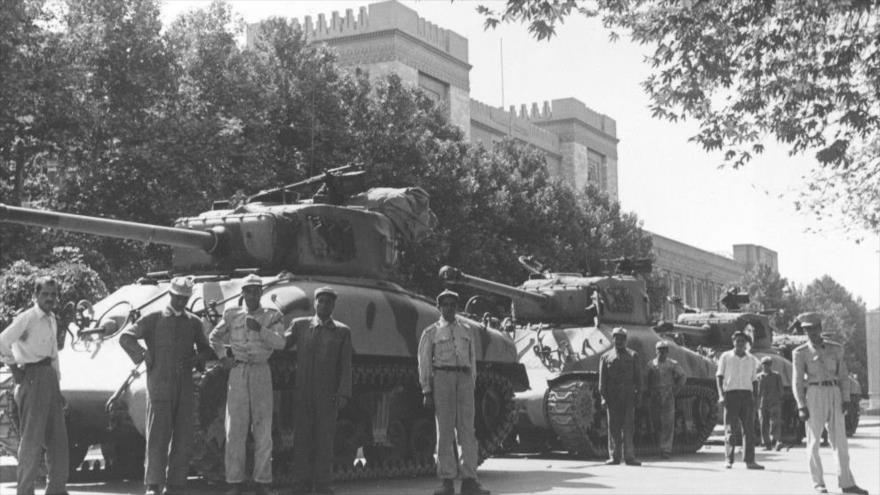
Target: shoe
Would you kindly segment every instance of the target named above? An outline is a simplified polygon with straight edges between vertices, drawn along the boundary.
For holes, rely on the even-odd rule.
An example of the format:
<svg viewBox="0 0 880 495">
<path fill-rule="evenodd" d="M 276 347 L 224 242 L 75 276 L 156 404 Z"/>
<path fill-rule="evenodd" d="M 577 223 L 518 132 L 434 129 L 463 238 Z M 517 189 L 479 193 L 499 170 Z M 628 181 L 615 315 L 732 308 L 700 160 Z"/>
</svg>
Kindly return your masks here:
<svg viewBox="0 0 880 495">
<path fill-rule="evenodd" d="M 607 459 L 604 464 L 607 465 L 618 465 L 620 464 L 620 460 L 616 459 Z"/>
<path fill-rule="evenodd" d="M 671 458 L 671 454 L 667 452 L 661 452 L 660 457 L 662 459 L 669 459 Z"/>
<path fill-rule="evenodd" d="M 315 489 L 314 493 L 320 495 L 334 495 L 334 491 L 330 485 L 317 485 Z"/>
<path fill-rule="evenodd" d="M 228 489 L 225 493 L 225 495 L 241 495 L 242 493 L 242 483 L 228 483 Z"/>
<path fill-rule="evenodd" d="M 256 483 L 255 490 L 255 495 L 269 495 L 273 492 L 271 492 L 270 484 L 266 483 Z"/>
<path fill-rule="evenodd" d="M 160 485 L 150 484 L 149 486 L 148 484 L 145 493 L 145 495 L 160 495 L 161 493 L 159 486 Z"/>
<path fill-rule="evenodd" d="M 785 446 L 785 444 L 781 442 L 780 442 L 776 444 L 775 449 L 777 451 L 781 451 Z"/>
<path fill-rule="evenodd" d="M 766 446 L 764 446 L 762 450 L 766 451 L 770 451 L 773 450 L 772 446 L 768 445 Z"/>
<path fill-rule="evenodd" d="M 730 462 L 726 462 L 725 464 L 725 468 L 727 469 L 731 469 L 733 464 Z"/>
<path fill-rule="evenodd" d="M 629 460 L 625 460 L 625 464 L 629 466 L 641 466 L 642 464 L 641 462 L 635 459 L 627 459 Z"/>
<path fill-rule="evenodd" d="M 433 492 L 433 495 L 455 495 L 454 483 L 452 479 L 443 479 L 440 487 Z"/>
<path fill-rule="evenodd" d="M 460 493 L 463 495 L 490 495 L 490 491 L 483 488 L 477 480 L 473 478 L 466 478 L 462 480 Z"/>
<path fill-rule="evenodd" d="M 864 495 L 868 495 L 868 491 L 855 485 L 852 485 L 852 486 L 844 488 L 841 490 L 843 493 L 854 494 Z"/>
<path fill-rule="evenodd" d="M 814 486 L 815 493 L 828 493 L 828 492 L 827 488 L 823 485 L 818 485 Z"/>
<path fill-rule="evenodd" d="M 747 469 L 754 470 L 763 470 L 766 468 L 762 465 L 758 464 L 754 462 L 750 463 L 746 464 Z"/>
</svg>

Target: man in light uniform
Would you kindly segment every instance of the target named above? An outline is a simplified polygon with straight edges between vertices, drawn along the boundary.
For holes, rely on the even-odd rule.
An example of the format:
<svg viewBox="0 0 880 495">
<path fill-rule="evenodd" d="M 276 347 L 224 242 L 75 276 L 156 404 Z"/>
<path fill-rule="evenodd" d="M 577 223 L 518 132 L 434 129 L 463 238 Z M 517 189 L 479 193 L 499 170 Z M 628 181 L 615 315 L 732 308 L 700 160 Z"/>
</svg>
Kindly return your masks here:
<svg viewBox="0 0 880 495">
<path fill-rule="evenodd" d="M 626 465 L 638 466 L 642 463 L 636 459 L 633 439 L 635 409 L 641 395 L 641 370 L 637 352 L 626 347 L 627 333 L 625 328 L 617 327 L 612 330 L 614 347 L 601 356 L 599 371 L 599 392 L 606 409 L 608 428 L 608 440 L 609 458 L 604 464 L 611 465 L 619 465 L 622 454 Z"/>
<path fill-rule="evenodd" d="M 732 337 L 734 349 L 724 352 L 719 358 L 716 374 L 719 402 L 724 408 L 726 468 L 732 468 L 735 448 L 734 438 L 741 433 L 743 448 L 743 459 L 748 469 L 763 470 L 763 466 L 755 462 L 755 434 L 754 430 L 755 414 L 754 399 L 759 362 L 756 357 L 746 350 L 746 344 L 751 340 L 743 331 L 736 331 Z"/>
<path fill-rule="evenodd" d="M 273 351 L 284 347 L 285 342 L 280 312 L 276 309 L 261 307 L 262 283 L 261 278 L 253 274 L 244 278 L 241 289 L 245 306 L 235 306 L 226 310 L 220 323 L 210 334 L 209 339 L 215 353 L 221 357 L 222 366 L 230 370 L 227 393 L 225 462 L 226 480 L 230 486 L 229 495 L 239 495 L 245 478 L 245 447 L 248 431 L 252 429 L 254 441 L 254 458 L 253 479 L 257 484 L 256 495 L 266 495 L 272 480 L 272 429 L 273 395 L 272 378 L 268 361 Z M 229 344 L 233 356 L 226 356 L 224 344 Z"/>
<path fill-rule="evenodd" d="M 441 486 L 435 491 L 434 495 L 454 495 L 454 478 L 462 477 L 461 495 L 489 495 L 489 491 L 482 488 L 477 479 L 478 447 L 474 427 L 475 405 L 476 356 L 475 338 L 471 328 L 456 316 L 459 294 L 445 289 L 435 298 L 442 317 L 423 331 L 419 342 L 418 355 L 419 378 L 425 407 L 434 409 L 437 426 L 438 477 L 442 480 Z M 454 442 L 456 438 L 461 449 L 460 463 L 456 461 Z"/>
<path fill-rule="evenodd" d="M 793 370 L 792 383 L 800 417 L 806 423 L 807 445 L 810 471 L 815 491 L 827 494 L 819 450 L 823 429 L 827 429 L 829 440 L 837 455 L 839 485 L 844 493 L 863 494 L 869 493 L 856 485 L 849 464 L 848 444 L 845 432 L 844 414 L 850 394 L 848 374 L 843 347 L 838 344 L 823 340 L 820 314 L 810 312 L 799 315 L 798 322 L 809 338 L 808 342 L 796 348 L 793 353 Z"/>
<path fill-rule="evenodd" d="M 15 378 L 14 399 L 18 409 L 20 432 L 17 471 L 17 495 L 32 495 L 45 447 L 48 475 L 46 495 L 65 494 L 69 465 L 68 437 L 63 410 L 64 400 L 60 394 L 57 333 L 57 321 L 53 312 L 58 300 L 58 283 L 50 277 L 41 277 L 35 281 L 34 306 L 16 316 L 12 323 L 0 334 L 0 360 L 12 368 Z"/>
<path fill-rule="evenodd" d="M 685 383 L 687 378 L 683 370 L 677 361 L 668 357 L 669 345 L 665 340 L 660 340 L 655 345 L 657 356 L 649 363 L 647 376 L 648 388 L 652 396 L 652 402 L 658 433 L 658 442 L 661 458 L 667 459 L 671 457 L 672 452 L 675 421 L 675 396 L 678 391 Z"/>
<path fill-rule="evenodd" d="M 170 300 L 167 307 L 144 316 L 120 334 L 119 343 L 135 364 L 145 361 L 147 375 L 145 483 L 147 495 L 158 495 L 161 484 L 165 486 L 164 491 L 166 495 L 185 493 L 194 432 L 193 415 L 195 403 L 192 369 L 214 357 L 200 319 L 185 309 L 192 294 L 195 281 L 190 277 L 177 277 L 170 281 Z M 145 349 L 137 340 L 144 340 Z"/>
<path fill-rule="evenodd" d="M 775 443 L 778 451 L 783 446 L 781 440 L 781 420 L 783 389 L 782 375 L 772 370 L 773 359 L 769 356 L 765 356 L 761 360 L 762 371 L 757 376 L 757 404 L 761 438 L 765 450 L 771 450 Z"/>
</svg>

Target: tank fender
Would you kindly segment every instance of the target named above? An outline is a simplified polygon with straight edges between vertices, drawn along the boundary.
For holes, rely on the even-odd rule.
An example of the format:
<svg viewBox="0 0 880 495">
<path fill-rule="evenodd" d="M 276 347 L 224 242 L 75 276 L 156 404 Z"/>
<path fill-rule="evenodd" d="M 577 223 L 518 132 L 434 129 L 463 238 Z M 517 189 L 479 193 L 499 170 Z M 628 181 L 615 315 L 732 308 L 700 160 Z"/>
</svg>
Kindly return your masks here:
<svg viewBox="0 0 880 495">
<path fill-rule="evenodd" d="M 577 378 L 592 379 L 598 380 L 598 372 L 586 371 L 573 371 L 571 372 L 566 372 L 548 380 L 548 387 L 551 387 L 561 382 L 569 380 L 573 378 Z"/>
</svg>

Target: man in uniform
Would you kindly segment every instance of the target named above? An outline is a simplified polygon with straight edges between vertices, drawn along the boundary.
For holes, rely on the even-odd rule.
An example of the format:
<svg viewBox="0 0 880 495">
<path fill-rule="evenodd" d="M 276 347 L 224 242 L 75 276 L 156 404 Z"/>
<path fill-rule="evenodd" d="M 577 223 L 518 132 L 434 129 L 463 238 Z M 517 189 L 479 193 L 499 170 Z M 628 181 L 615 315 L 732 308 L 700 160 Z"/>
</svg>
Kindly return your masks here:
<svg viewBox="0 0 880 495">
<path fill-rule="evenodd" d="M 272 429 L 273 395 L 272 378 L 268 362 L 273 350 L 285 348 L 280 311 L 274 309 L 261 307 L 262 282 L 259 276 L 251 274 L 244 279 L 241 290 L 245 305 L 227 309 L 220 323 L 210 334 L 209 339 L 216 355 L 222 356 L 222 365 L 230 370 L 227 393 L 225 462 L 226 480 L 230 486 L 229 495 L 240 495 L 245 476 L 245 446 L 249 429 L 253 432 L 254 444 L 254 456 L 253 479 L 257 484 L 256 495 L 266 495 L 272 480 Z M 230 346 L 232 357 L 225 354 L 224 343 Z"/>
<path fill-rule="evenodd" d="M 620 463 L 622 445 L 625 464 L 638 467 L 642 463 L 636 460 L 633 440 L 635 407 L 640 398 L 641 388 L 641 369 L 636 352 L 626 348 L 627 330 L 621 327 L 615 327 L 612 332 L 615 347 L 601 356 L 599 372 L 599 392 L 607 411 L 609 459 L 604 463 L 608 465 L 616 465 Z"/>
<path fill-rule="evenodd" d="M 212 358 L 213 354 L 199 318 L 185 310 L 195 283 L 191 277 L 177 277 L 170 282 L 170 301 L 167 307 L 144 316 L 122 332 L 118 341 L 134 363 L 145 362 L 147 375 L 145 484 L 147 495 L 158 495 L 160 485 L 165 485 L 164 494 L 184 493 L 192 449 L 194 398 L 193 368 Z M 146 348 L 139 345 L 138 340 L 144 340 Z"/>
<path fill-rule="evenodd" d="M 734 439 L 741 432 L 744 461 L 748 469 L 763 470 L 763 466 L 755 462 L 755 445 L 754 424 L 755 412 L 754 399 L 759 361 L 745 348 L 750 339 L 743 331 L 735 331 L 732 337 L 734 349 L 724 352 L 719 359 L 716 374 L 719 402 L 724 408 L 724 422 L 726 433 L 725 441 L 726 459 L 726 468 L 732 468 L 735 448 Z"/>
<path fill-rule="evenodd" d="M 477 480 L 478 448 L 474 427 L 475 403 L 476 356 L 475 339 L 471 328 L 456 316 L 459 294 L 445 289 L 435 298 L 442 317 L 423 331 L 419 342 L 418 355 L 419 379 L 425 407 L 434 409 L 437 426 L 438 477 L 442 480 L 440 488 L 435 491 L 434 495 L 454 495 L 454 478 L 462 477 L 461 495 L 489 495 L 489 491 L 482 488 Z M 461 455 L 458 463 L 454 442 L 456 438 L 461 448 Z"/>
<path fill-rule="evenodd" d="M 850 396 L 848 374 L 843 347 L 836 343 L 823 340 L 820 314 L 810 312 L 799 315 L 798 320 L 801 327 L 808 335 L 809 341 L 794 350 L 792 383 L 800 417 L 806 423 L 807 445 L 810 471 L 815 490 L 819 493 L 827 493 L 819 450 L 823 429 L 827 429 L 829 440 L 837 456 L 839 485 L 844 493 L 863 494 L 869 493 L 856 485 L 849 464 L 848 444 L 845 432 L 844 413 Z"/>
<path fill-rule="evenodd" d="M 17 495 L 33 495 L 45 447 L 48 472 L 46 494 L 65 494 L 69 465 L 68 438 L 63 410 L 64 401 L 60 393 L 59 378 L 57 323 L 54 313 L 58 298 L 58 283 L 50 277 L 40 277 L 35 281 L 34 305 L 16 316 L 12 323 L 0 334 L 0 359 L 12 368 L 15 379 L 14 399 L 18 409 L 20 432 L 20 441 L 18 449 Z"/>
<path fill-rule="evenodd" d="M 351 332 L 348 326 L 331 318 L 337 298 L 336 292 L 330 287 L 323 287 L 316 290 L 314 295 L 316 315 L 309 317 L 302 317 L 293 320 L 286 333 L 286 349 L 295 349 L 297 354 L 296 381 L 296 401 L 294 407 L 294 494 L 308 493 L 313 489 L 320 494 L 332 494 L 332 477 L 333 449 L 337 415 L 347 405 L 352 393 L 352 345 Z"/>
<path fill-rule="evenodd" d="M 757 403 L 761 437 L 764 450 L 771 450 L 775 444 L 778 451 L 783 447 L 781 440 L 781 419 L 783 388 L 782 376 L 772 369 L 773 360 L 770 356 L 766 356 L 761 359 L 762 370 L 757 376 Z"/>
<path fill-rule="evenodd" d="M 673 442 L 675 417 L 675 396 L 678 391 L 685 383 L 687 378 L 683 370 L 677 361 L 668 357 L 669 345 L 665 340 L 660 340 L 655 345 L 657 356 L 649 363 L 647 378 L 648 389 L 652 397 L 652 402 L 658 433 L 658 442 L 661 458 L 666 459 L 671 458 Z"/>
</svg>

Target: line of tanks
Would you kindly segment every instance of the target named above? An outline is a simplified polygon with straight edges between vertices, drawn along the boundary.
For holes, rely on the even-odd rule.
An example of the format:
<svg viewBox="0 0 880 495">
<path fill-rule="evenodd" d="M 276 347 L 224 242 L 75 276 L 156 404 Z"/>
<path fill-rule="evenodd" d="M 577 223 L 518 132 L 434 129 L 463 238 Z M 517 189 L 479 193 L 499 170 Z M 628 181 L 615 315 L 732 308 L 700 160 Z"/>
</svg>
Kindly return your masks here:
<svg viewBox="0 0 880 495">
<path fill-rule="evenodd" d="M 66 399 L 72 466 L 80 465 L 90 446 L 101 446 L 104 463 L 84 464 L 74 475 L 79 478 L 138 477 L 142 471 L 146 384 L 141 369 L 132 365 L 117 343 L 120 330 L 143 314 L 164 307 L 171 275 L 194 275 L 197 284 L 189 309 L 203 318 L 206 332 L 213 328 L 226 306 L 238 304 L 242 278 L 256 272 L 264 279 L 263 304 L 280 309 L 286 322 L 313 312 L 310 296 L 317 286 L 332 285 L 341 296 L 335 316 L 352 326 L 354 350 L 354 398 L 341 414 L 334 447 L 338 480 L 428 474 L 434 470 L 434 424 L 432 414 L 421 406 L 416 369 L 416 349 L 420 331 L 439 316 L 431 300 L 389 282 L 401 242 L 416 239 L 435 223 L 425 192 L 417 188 L 399 189 L 376 188 L 353 194 L 362 172 L 343 167 L 295 184 L 258 193 L 237 207 L 221 204 L 194 217 L 180 218 L 172 228 L 0 205 L 1 221 L 172 245 L 172 270 L 147 275 L 94 304 L 78 304 L 79 316 L 71 325 L 74 338 L 61 353 L 62 391 Z M 680 362 L 689 378 L 676 397 L 675 451 L 694 452 L 705 442 L 720 418 L 714 381 L 715 362 L 701 347 L 723 348 L 726 325 L 716 313 L 684 318 L 679 324 L 653 325 L 644 281 L 637 274 L 651 265 L 620 259 L 613 273 L 595 276 L 551 272 L 525 258 L 520 260 L 533 276 L 518 287 L 497 284 L 445 266 L 439 275 L 447 284 L 468 286 L 510 301 L 504 325 L 493 325 L 488 317 L 479 322 L 476 426 L 481 459 L 512 449 L 562 450 L 579 455 L 604 456 L 607 449 L 605 415 L 597 394 L 598 358 L 613 345 L 610 333 L 612 326 L 625 326 L 629 332 L 628 346 L 637 351 L 644 365 L 653 358 L 656 341 L 670 340 L 670 356 Z M 191 468 L 207 478 L 222 479 L 223 423 L 227 374 L 220 366 L 194 373 L 198 395 L 196 448 Z M 292 414 L 295 355 L 279 351 L 271 359 L 275 396 L 273 469 L 281 482 L 291 470 Z M 0 447 L 13 455 L 17 444 L 10 379 L 0 377 Z M 655 432 L 649 406 L 637 409 L 636 448 L 642 455 L 655 449 Z M 484 295 L 471 298 L 465 310 L 481 320 Z M 323 185 L 313 197 L 301 200 L 299 192 L 318 183 Z M 790 369 L 790 363 L 767 348 L 781 371 Z M 733 327 L 746 317 L 738 313 Z M 790 431 L 798 427 L 790 417 Z"/>
</svg>

